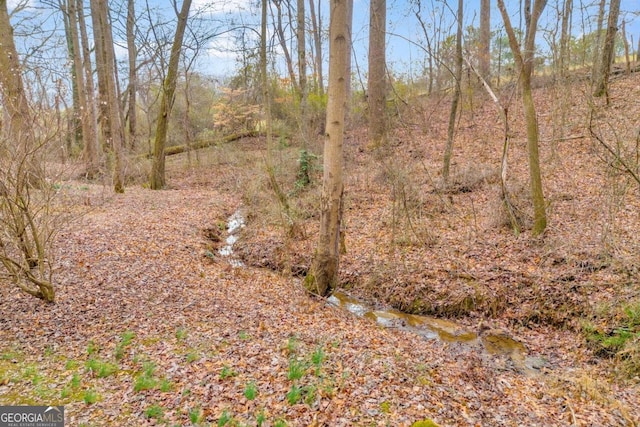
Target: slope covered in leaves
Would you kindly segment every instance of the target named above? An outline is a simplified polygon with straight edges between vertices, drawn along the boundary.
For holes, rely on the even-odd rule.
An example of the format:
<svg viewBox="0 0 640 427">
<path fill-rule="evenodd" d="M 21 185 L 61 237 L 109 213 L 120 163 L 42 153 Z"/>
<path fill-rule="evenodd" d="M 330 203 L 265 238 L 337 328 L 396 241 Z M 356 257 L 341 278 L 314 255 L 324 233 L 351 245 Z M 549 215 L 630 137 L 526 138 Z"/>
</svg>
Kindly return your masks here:
<svg viewBox="0 0 640 427">
<path fill-rule="evenodd" d="M 487 357 L 479 349 L 428 341 L 402 331 L 385 329 L 306 295 L 297 280 L 255 268 L 233 268 L 223 259 L 210 260 L 216 245 L 215 231 L 238 205 L 238 200 L 219 190 L 233 187 L 232 163 L 214 172 L 203 168 L 193 173 L 178 172 L 172 176 L 175 188 L 161 192 L 132 187 L 122 196 L 104 195 L 101 189 L 83 185 L 71 191 L 83 192 L 91 210 L 61 231 L 56 305 L 46 305 L 2 285 L 0 305 L 0 403 L 5 404 L 65 404 L 68 425 L 106 426 L 171 425 L 240 425 L 334 425 L 408 425 L 429 417 L 442 425 L 626 425 L 637 419 L 637 388 L 624 389 L 585 379 L 554 363 L 547 373 L 531 377 L 516 371 L 508 361 Z"/>
</svg>

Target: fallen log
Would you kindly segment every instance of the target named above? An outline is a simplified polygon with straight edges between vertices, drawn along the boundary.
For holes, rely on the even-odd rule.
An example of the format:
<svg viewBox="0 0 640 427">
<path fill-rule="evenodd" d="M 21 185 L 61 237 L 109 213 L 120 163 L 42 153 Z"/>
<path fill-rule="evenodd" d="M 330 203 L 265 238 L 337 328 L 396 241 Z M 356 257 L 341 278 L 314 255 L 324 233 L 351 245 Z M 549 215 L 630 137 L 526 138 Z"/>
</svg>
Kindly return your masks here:
<svg viewBox="0 0 640 427">
<path fill-rule="evenodd" d="M 195 142 L 191 144 L 186 144 L 167 147 L 165 149 L 165 156 L 169 156 L 178 154 L 193 150 L 205 148 L 220 143 L 229 143 L 240 139 L 257 136 L 260 133 L 256 131 L 248 131 L 244 132 L 228 135 L 219 139 L 209 139 Z M 153 158 L 153 153 L 148 153 L 142 157 Z"/>
</svg>

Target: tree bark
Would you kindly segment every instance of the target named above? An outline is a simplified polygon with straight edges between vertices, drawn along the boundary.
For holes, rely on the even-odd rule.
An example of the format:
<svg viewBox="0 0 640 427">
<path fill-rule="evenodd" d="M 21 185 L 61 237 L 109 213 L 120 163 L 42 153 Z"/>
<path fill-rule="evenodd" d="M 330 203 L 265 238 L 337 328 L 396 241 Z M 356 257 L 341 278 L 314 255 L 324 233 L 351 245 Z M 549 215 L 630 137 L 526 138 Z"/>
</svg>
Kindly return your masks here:
<svg viewBox="0 0 640 427">
<path fill-rule="evenodd" d="M 600 0 L 597 19 L 596 32 L 596 39 L 594 43 L 593 55 L 592 62 L 592 69 L 591 74 L 592 78 L 592 82 L 596 82 L 598 79 L 598 75 L 600 68 L 600 60 L 602 56 L 602 31 L 604 19 L 606 0 Z"/>
<path fill-rule="evenodd" d="M 615 41 L 617 30 L 617 26 L 620 9 L 620 0 L 611 0 L 610 5 L 607 26 L 607 30 L 604 43 L 602 50 L 602 55 L 599 64 L 599 71 L 595 83 L 594 96 L 598 97 L 607 94 L 607 103 L 609 99 L 608 90 L 608 84 L 611 65 L 614 59 L 615 49 Z"/>
<path fill-rule="evenodd" d="M 454 73 L 455 86 L 451 106 L 449 118 L 447 140 L 445 149 L 442 174 L 445 185 L 449 183 L 450 167 L 454 141 L 455 126 L 461 90 L 463 55 L 462 46 L 463 24 L 463 0 L 458 0 L 457 22 L 456 45 L 455 70 Z"/>
<path fill-rule="evenodd" d="M 305 0 L 297 0 L 296 19 L 296 30 L 298 62 L 298 70 L 300 106 L 300 130 L 303 148 L 306 149 L 309 137 L 308 134 L 308 92 L 307 75 L 306 52 L 306 37 L 305 14 Z"/>
<path fill-rule="evenodd" d="M 369 142 L 372 147 L 379 147 L 384 144 L 386 128 L 386 80 L 385 76 L 386 68 L 386 0 L 371 0 L 370 4 L 369 43 L 368 82 L 369 132 Z"/>
<path fill-rule="evenodd" d="M 101 93 L 101 101 L 106 102 L 103 120 L 103 134 L 106 144 L 112 148 L 114 158 L 113 173 L 114 192 L 119 193 L 124 193 L 124 181 L 122 151 L 124 136 L 121 123 L 120 104 L 118 97 L 115 76 L 116 65 L 112 47 L 113 41 L 111 26 L 109 22 L 109 14 L 106 0 L 90 0 L 96 53 L 96 66 L 99 82 L 102 81 Z"/>
<path fill-rule="evenodd" d="M 321 199 L 321 211 L 319 240 L 310 270 L 305 280 L 305 286 L 312 293 L 323 296 L 330 294 L 337 284 L 338 280 L 340 229 L 342 214 L 343 180 L 343 149 L 346 89 L 346 56 L 349 51 L 347 44 L 348 39 L 347 12 L 347 0 L 330 0 L 330 50 L 328 99 L 324 155 L 323 187 Z"/>
<path fill-rule="evenodd" d="M 568 65 L 570 62 L 570 43 L 571 29 L 569 25 L 571 18 L 573 6 L 573 0 L 565 0 L 563 10 L 561 28 L 559 63 L 559 71 L 562 78 L 566 77 L 568 69 Z"/>
<path fill-rule="evenodd" d="M 320 97 L 324 96 L 323 66 L 322 61 L 323 61 L 321 32 L 322 28 L 321 13 L 319 6 L 317 17 L 315 11 L 314 0 L 309 0 L 310 11 L 312 26 L 314 46 L 315 46 L 315 69 L 316 89 L 317 93 Z"/>
<path fill-rule="evenodd" d="M 529 165 L 531 194 L 534 211 L 534 222 L 531 234 L 535 236 L 544 232 L 547 223 L 545 203 L 542 183 L 538 148 L 539 144 L 539 135 L 537 118 L 532 94 L 531 79 L 533 70 L 535 46 L 535 37 L 538 20 L 546 5 L 547 0 L 535 0 L 532 11 L 527 12 L 526 28 L 524 44 L 524 50 L 522 50 L 518 42 L 503 0 L 498 0 L 498 7 L 502 15 L 509 41 L 520 76 L 524 111 L 527 130 L 527 145 Z"/>
<path fill-rule="evenodd" d="M 129 141 L 130 150 L 134 150 L 137 144 L 137 112 L 136 108 L 137 100 L 137 71 L 136 67 L 137 55 L 137 48 L 135 40 L 135 0 L 128 0 L 126 27 L 126 31 L 128 55 L 129 74 L 128 95 L 128 111 L 127 115 L 128 119 Z"/>
<path fill-rule="evenodd" d="M 490 46 L 491 36 L 490 13 L 491 0 L 481 0 L 480 7 L 480 20 L 479 43 L 479 71 L 484 80 L 488 82 L 490 81 Z"/>
<path fill-rule="evenodd" d="M 87 174 L 89 178 L 93 177 L 99 173 L 100 169 L 100 142 L 98 136 L 98 116 L 95 99 L 95 88 L 91 60 L 89 43 L 84 15 L 84 9 L 83 0 L 69 0 L 75 1 L 82 55 L 81 55 L 84 74 L 85 92 L 85 104 L 87 108 L 85 112 L 87 121 L 87 128 L 85 138 L 85 157 L 87 164 Z"/>
<path fill-rule="evenodd" d="M 150 182 L 150 189 L 162 189 L 166 185 L 165 170 L 165 151 L 168 129 L 169 119 L 173 104 L 177 81 L 179 61 L 182 48 L 182 43 L 187 23 L 191 0 L 184 0 L 180 11 L 178 14 L 178 20 L 176 32 L 173 43 L 166 76 L 163 85 L 160 108 L 158 114 L 157 125 L 154 144 L 154 159 Z"/>
<path fill-rule="evenodd" d="M 73 29 L 71 20 L 76 18 L 71 16 L 71 11 L 75 8 L 72 0 L 67 4 L 66 0 L 59 0 L 58 5 L 62 13 L 64 27 L 69 59 L 71 61 L 70 70 L 72 90 L 73 116 L 71 120 L 73 124 L 72 134 L 73 140 L 67 136 L 68 146 L 68 154 L 71 150 L 72 142 L 78 145 L 83 145 L 83 129 L 81 116 L 83 113 L 80 90 L 77 85 L 76 66 L 76 62 L 80 61 L 79 56 L 79 52 L 74 46 L 73 38 L 74 34 L 77 39 L 77 27 Z"/>
</svg>

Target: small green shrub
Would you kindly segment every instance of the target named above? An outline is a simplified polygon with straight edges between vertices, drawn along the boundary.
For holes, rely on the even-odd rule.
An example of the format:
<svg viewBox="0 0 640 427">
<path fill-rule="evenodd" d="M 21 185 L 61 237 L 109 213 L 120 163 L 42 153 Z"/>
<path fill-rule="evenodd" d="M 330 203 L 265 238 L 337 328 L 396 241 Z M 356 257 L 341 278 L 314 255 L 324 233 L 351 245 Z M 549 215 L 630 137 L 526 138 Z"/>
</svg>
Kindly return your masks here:
<svg viewBox="0 0 640 427">
<path fill-rule="evenodd" d="M 244 396 L 249 400 L 253 400 L 256 398 L 257 392 L 257 388 L 254 382 L 251 382 L 246 385 L 244 392 Z"/>
<path fill-rule="evenodd" d="M 304 362 L 296 360 L 295 358 L 292 358 L 289 365 L 287 377 L 289 380 L 294 381 L 300 379 L 304 374 L 306 370 L 306 366 L 305 366 Z"/>
<path fill-rule="evenodd" d="M 93 340 L 90 340 L 87 346 L 87 355 L 90 356 L 99 351 L 99 346 L 96 344 L 95 344 Z"/>
<path fill-rule="evenodd" d="M 98 395 L 96 391 L 92 389 L 89 389 L 84 392 L 83 396 L 83 400 L 85 404 L 92 404 L 96 403 L 98 399 Z"/>
<path fill-rule="evenodd" d="M 287 400 L 290 405 L 293 405 L 297 403 L 301 400 L 302 396 L 302 391 L 303 391 L 300 387 L 295 384 L 293 384 L 290 389 L 286 396 Z"/>
<path fill-rule="evenodd" d="M 203 415 L 202 411 L 200 407 L 195 407 L 190 410 L 188 415 L 189 419 L 192 424 L 197 424 L 203 421 Z"/>
<path fill-rule="evenodd" d="M 135 337 L 135 334 L 131 331 L 126 331 L 121 335 L 121 339 L 116 347 L 115 352 L 115 356 L 116 360 L 120 360 L 124 357 L 125 349 L 130 345 L 132 341 Z"/>
<path fill-rule="evenodd" d="M 157 380 L 152 377 L 148 377 L 144 375 L 139 375 L 134 384 L 134 392 L 138 392 L 155 388 L 157 384 Z"/>
<path fill-rule="evenodd" d="M 177 329 L 175 335 L 178 342 L 182 341 L 187 337 L 187 333 L 186 329 L 181 327 Z"/>
<path fill-rule="evenodd" d="M 230 413 L 226 410 L 224 410 L 219 419 L 217 425 L 220 427 L 224 426 L 232 420 L 232 417 Z"/>
<path fill-rule="evenodd" d="M 160 406 L 156 404 L 155 404 L 147 408 L 144 412 L 145 416 L 150 419 L 153 418 L 158 419 L 158 420 L 162 418 L 164 414 L 164 409 Z"/>
<path fill-rule="evenodd" d="M 98 378 L 104 378 L 110 376 L 118 371 L 118 366 L 114 364 L 98 359 L 93 359 L 93 358 L 88 361 L 86 365 L 87 369 L 91 372 Z"/>
<path fill-rule="evenodd" d="M 236 376 L 237 374 L 233 369 L 226 365 L 224 365 L 220 373 L 220 378 L 223 379 Z"/>
<path fill-rule="evenodd" d="M 632 376 L 637 375 L 640 371 L 640 302 L 636 302 L 622 308 L 621 312 L 619 317 L 623 319 L 619 326 L 611 330 L 607 330 L 597 327 L 590 323 L 583 324 L 582 329 L 587 341 L 597 354 L 602 356 L 615 357 L 621 361 L 624 369 L 628 375 Z"/>
</svg>

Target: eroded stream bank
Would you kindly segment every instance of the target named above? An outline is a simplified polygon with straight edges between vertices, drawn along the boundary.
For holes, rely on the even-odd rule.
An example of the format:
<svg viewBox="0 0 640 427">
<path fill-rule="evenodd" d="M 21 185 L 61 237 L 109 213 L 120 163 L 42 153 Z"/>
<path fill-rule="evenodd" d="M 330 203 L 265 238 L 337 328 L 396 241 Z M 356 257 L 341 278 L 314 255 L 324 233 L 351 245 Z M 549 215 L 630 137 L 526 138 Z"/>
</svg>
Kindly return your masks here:
<svg viewBox="0 0 640 427">
<path fill-rule="evenodd" d="M 360 317 L 371 319 L 381 326 L 387 328 L 395 328 L 413 333 L 427 340 L 433 340 L 460 345 L 469 351 L 480 348 L 487 356 L 500 356 L 505 357 L 511 362 L 516 370 L 528 374 L 538 374 L 546 365 L 544 358 L 530 356 L 524 343 L 512 338 L 504 331 L 487 328 L 481 326 L 477 332 L 455 322 L 430 316 L 423 316 L 405 313 L 395 309 L 375 309 L 364 302 L 350 296 L 342 291 L 336 290 L 326 301 L 331 305 L 343 309 Z M 242 209 L 238 209 L 227 219 L 227 235 L 224 246 L 219 250 L 219 255 L 226 258 L 233 267 L 246 267 L 241 259 L 234 253 L 233 248 L 239 237 L 239 231 L 245 227 L 245 218 Z"/>
</svg>

